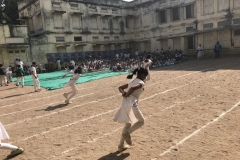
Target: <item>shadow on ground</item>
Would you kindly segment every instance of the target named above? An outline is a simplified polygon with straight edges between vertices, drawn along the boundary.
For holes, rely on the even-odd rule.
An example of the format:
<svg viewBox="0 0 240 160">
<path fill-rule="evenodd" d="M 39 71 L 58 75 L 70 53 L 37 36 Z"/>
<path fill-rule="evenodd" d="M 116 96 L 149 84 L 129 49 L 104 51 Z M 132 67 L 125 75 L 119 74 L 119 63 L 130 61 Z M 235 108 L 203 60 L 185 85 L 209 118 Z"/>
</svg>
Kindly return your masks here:
<svg viewBox="0 0 240 160">
<path fill-rule="evenodd" d="M 45 109 L 37 110 L 34 111 L 51 111 L 61 108 L 65 107 L 69 104 L 59 104 L 55 106 L 50 106 Z"/>
<path fill-rule="evenodd" d="M 128 153 L 123 153 L 115 152 L 113 153 L 109 153 L 109 154 L 102 157 L 97 160 L 123 160 L 130 156 L 130 154 Z"/>
</svg>

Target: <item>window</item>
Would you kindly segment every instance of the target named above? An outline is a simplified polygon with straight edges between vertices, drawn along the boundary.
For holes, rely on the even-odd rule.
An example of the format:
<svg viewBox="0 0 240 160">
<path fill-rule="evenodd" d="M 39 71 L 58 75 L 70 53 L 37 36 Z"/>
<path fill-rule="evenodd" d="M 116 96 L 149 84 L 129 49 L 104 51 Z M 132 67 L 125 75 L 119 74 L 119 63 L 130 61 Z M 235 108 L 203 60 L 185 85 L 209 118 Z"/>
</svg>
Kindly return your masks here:
<svg viewBox="0 0 240 160">
<path fill-rule="evenodd" d="M 61 9 L 61 7 L 60 3 L 52 3 L 53 10 L 54 9 Z"/>
<path fill-rule="evenodd" d="M 92 38 L 94 42 L 99 41 L 99 37 L 92 37 Z"/>
<path fill-rule="evenodd" d="M 126 28 L 129 28 L 128 22 L 128 18 L 126 18 Z"/>
<path fill-rule="evenodd" d="M 63 27 L 62 20 L 62 14 L 54 14 L 54 24 L 56 28 L 62 28 Z"/>
<path fill-rule="evenodd" d="M 160 23 L 165 23 L 166 21 L 166 11 L 164 10 L 162 11 L 160 11 L 159 15 L 160 13 Z"/>
<path fill-rule="evenodd" d="M 191 37 L 187 37 L 188 43 L 188 49 L 194 49 L 195 47 L 195 41 L 194 36 L 189 36 Z"/>
<path fill-rule="evenodd" d="M 24 64 L 25 63 L 27 62 L 27 56 L 25 50 L 12 50 L 8 51 L 9 55 L 8 53 L 9 57 L 9 64 L 15 64 L 15 59 L 17 58 L 22 60 Z"/>
<path fill-rule="evenodd" d="M 172 11 L 173 17 L 173 21 L 181 20 L 180 19 L 180 15 L 179 17 L 180 14 L 180 10 L 178 6 L 177 8 L 173 8 Z"/>
<path fill-rule="evenodd" d="M 239 36 L 240 34 L 240 28 L 239 30 L 235 30 L 234 33 L 235 36 Z"/>
<path fill-rule="evenodd" d="M 120 37 L 116 36 L 115 35 L 114 40 L 119 40 L 119 38 Z"/>
<path fill-rule="evenodd" d="M 71 9 L 76 10 L 78 10 L 78 4 L 71 4 Z"/>
<path fill-rule="evenodd" d="M 80 25 L 81 21 L 80 23 L 81 18 L 80 20 L 81 17 L 78 15 L 72 15 L 72 27 L 74 28 L 78 28 L 76 29 L 80 28 Z"/>
<path fill-rule="evenodd" d="M 186 32 L 190 32 L 194 30 L 193 27 L 186 27 Z"/>
<path fill-rule="evenodd" d="M 65 38 L 63 37 L 56 37 L 56 42 L 65 42 Z"/>
<path fill-rule="evenodd" d="M 187 5 L 186 8 L 186 19 L 193 18 L 194 16 L 194 5 Z"/>
<path fill-rule="evenodd" d="M 109 40 L 109 37 L 104 37 L 104 40 Z"/>
<path fill-rule="evenodd" d="M 82 37 L 74 37 L 74 41 L 82 41 Z"/>
<path fill-rule="evenodd" d="M 213 14 L 214 12 L 214 0 L 203 0 L 203 12 L 205 15 L 208 14 Z"/>
</svg>

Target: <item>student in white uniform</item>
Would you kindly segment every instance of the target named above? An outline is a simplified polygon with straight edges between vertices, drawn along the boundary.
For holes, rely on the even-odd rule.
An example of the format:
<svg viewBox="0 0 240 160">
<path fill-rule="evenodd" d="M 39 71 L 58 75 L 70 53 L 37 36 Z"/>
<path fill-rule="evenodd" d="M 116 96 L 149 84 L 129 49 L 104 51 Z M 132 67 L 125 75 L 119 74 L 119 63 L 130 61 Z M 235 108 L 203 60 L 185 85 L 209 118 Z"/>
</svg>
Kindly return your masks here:
<svg viewBox="0 0 240 160">
<path fill-rule="evenodd" d="M 202 60 L 203 54 L 203 49 L 200 43 L 197 49 L 197 56 L 198 60 Z"/>
<path fill-rule="evenodd" d="M 10 64 L 10 66 L 6 68 L 6 72 L 7 82 L 8 83 L 12 82 L 12 67 Z"/>
<path fill-rule="evenodd" d="M 149 67 L 151 66 L 152 62 L 152 57 L 149 53 L 149 56 L 148 54 L 146 58 L 148 58 L 144 61 L 143 62 L 143 68 L 147 69 L 149 73 L 145 80 L 146 81 L 150 80 L 150 68 Z M 127 76 L 128 79 L 132 79 L 134 74 L 131 74 Z"/>
<path fill-rule="evenodd" d="M 12 158 L 18 155 L 23 153 L 25 151 L 21 148 L 13 145 L 12 144 L 4 143 L 1 142 L 3 140 L 10 139 L 10 138 L 7 132 L 4 127 L 1 123 L 0 121 L 0 148 L 0 149 L 4 149 L 11 150 L 11 153 L 7 156 L 7 160 L 8 158 Z"/>
<path fill-rule="evenodd" d="M 31 70 L 32 78 L 33 79 L 35 92 L 37 92 L 41 91 L 40 84 L 36 70 L 36 65 L 37 67 L 36 62 L 32 62 L 32 66 Z"/>
<path fill-rule="evenodd" d="M 22 69 L 23 69 L 23 63 L 19 58 L 18 66 L 19 64 Z"/>
<path fill-rule="evenodd" d="M 58 70 L 61 70 L 61 61 L 58 57 L 57 64 L 58 66 Z"/>
<path fill-rule="evenodd" d="M 115 116 L 113 120 L 116 122 L 121 123 L 125 123 L 125 125 L 123 129 L 122 134 L 119 145 L 118 146 L 118 151 L 121 152 L 126 149 L 127 149 L 128 146 L 124 145 L 125 140 L 128 145 L 132 145 L 131 137 L 130 135 L 135 131 L 144 125 L 144 118 L 138 106 L 139 98 L 141 94 L 144 90 L 144 85 L 145 85 L 144 81 L 146 78 L 148 74 L 148 70 L 144 68 L 135 69 L 134 74 L 138 73 L 137 74 L 137 78 L 133 80 L 129 83 L 119 87 L 119 91 L 122 93 L 123 99 L 121 107 L 120 107 Z M 126 91 L 123 90 L 127 89 L 126 90 Z"/>
<path fill-rule="evenodd" d="M 62 95 L 66 98 L 65 102 L 66 104 L 70 104 L 73 103 L 69 100 L 72 98 L 77 94 L 77 90 L 76 83 L 77 81 L 80 77 L 82 72 L 82 68 L 80 67 L 78 67 L 74 72 L 72 71 L 68 72 L 64 75 L 63 75 L 62 79 L 63 78 L 67 75 L 69 74 L 73 74 L 73 75 L 69 81 L 69 82 L 64 85 L 64 88 L 70 86 L 72 90 L 73 91 L 67 92 L 69 93 L 65 93 Z"/>
</svg>

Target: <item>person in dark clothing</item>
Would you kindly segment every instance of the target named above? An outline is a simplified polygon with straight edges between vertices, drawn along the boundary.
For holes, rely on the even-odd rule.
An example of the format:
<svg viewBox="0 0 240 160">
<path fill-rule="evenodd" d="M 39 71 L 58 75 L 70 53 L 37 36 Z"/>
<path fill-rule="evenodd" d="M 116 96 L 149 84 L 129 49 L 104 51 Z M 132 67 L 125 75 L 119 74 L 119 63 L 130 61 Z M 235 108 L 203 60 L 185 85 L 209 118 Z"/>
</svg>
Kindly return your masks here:
<svg viewBox="0 0 240 160">
<path fill-rule="evenodd" d="M 4 65 L 0 64 L 0 86 L 2 86 L 2 81 L 4 81 L 5 85 L 8 86 L 6 79 L 6 73 L 4 71 L 3 66 Z"/>
<path fill-rule="evenodd" d="M 16 76 L 17 77 L 16 86 L 19 86 L 19 81 L 21 78 L 21 84 L 23 88 L 24 86 L 24 72 L 20 65 L 17 65 Z"/>
<path fill-rule="evenodd" d="M 214 48 L 215 54 L 215 58 L 220 58 L 220 51 L 222 51 L 222 48 L 220 43 L 219 42 L 218 40 Z"/>
</svg>

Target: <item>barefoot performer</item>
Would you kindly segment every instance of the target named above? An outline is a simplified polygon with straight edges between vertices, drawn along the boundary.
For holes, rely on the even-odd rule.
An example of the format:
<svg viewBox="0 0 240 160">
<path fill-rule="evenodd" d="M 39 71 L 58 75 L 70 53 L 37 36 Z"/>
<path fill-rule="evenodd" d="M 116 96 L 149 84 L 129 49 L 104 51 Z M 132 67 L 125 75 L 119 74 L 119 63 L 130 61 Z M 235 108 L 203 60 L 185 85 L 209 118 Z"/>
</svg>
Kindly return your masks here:
<svg viewBox="0 0 240 160">
<path fill-rule="evenodd" d="M 65 93 L 62 95 L 66 98 L 65 103 L 67 104 L 71 104 L 71 103 L 70 99 L 77 94 L 77 90 L 76 83 L 77 81 L 80 77 L 82 72 L 82 68 L 80 67 L 78 67 L 74 72 L 72 71 L 66 73 L 62 78 L 63 78 L 67 75 L 69 74 L 73 74 L 73 75 L 69 81 L 69 82 L 64 85 L 64 88 L 70 86 L 72 90 L 73 91 L 67 92 L 69 93 Z"/>
<path fill-rule="evenodd" d="M 139 97 L 144 90 L 144 85 L 145 85 L 144 81 L 148 75 L 149 74 L 147 69 L 143 68 L 139 68 L 134 71 L 135 75 L 137 72 L 137 78 L 136 78 L 129 83 L 119 87 L 119 91 L 122 93 L 123 99 L 122 104 L 115 116 L 114 118 L 114 122 L 125 123 L 125 125 L 123 129 L 122 134 L 119 145 L 118 146 L 118 151 L 121 152 L 127 148 L 128 146 L 123 145 L 125 140 L 128 145 L 132 145 L 131 137 L 130 135 L 144 124 L 144 118 L 138 106 Z M 127 89 L 126 90 L 126 91 L 123 90 Z"/>
</svg>

